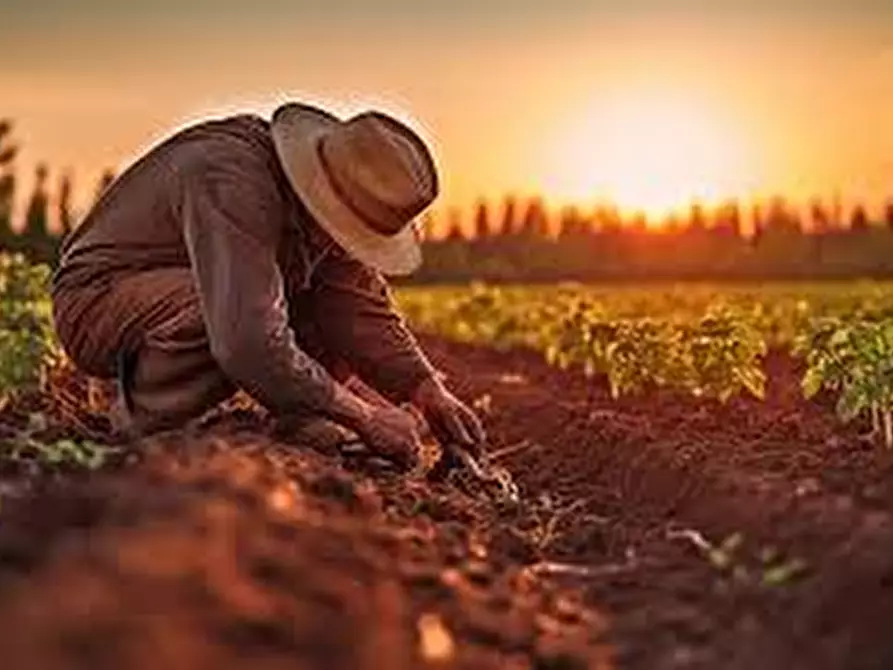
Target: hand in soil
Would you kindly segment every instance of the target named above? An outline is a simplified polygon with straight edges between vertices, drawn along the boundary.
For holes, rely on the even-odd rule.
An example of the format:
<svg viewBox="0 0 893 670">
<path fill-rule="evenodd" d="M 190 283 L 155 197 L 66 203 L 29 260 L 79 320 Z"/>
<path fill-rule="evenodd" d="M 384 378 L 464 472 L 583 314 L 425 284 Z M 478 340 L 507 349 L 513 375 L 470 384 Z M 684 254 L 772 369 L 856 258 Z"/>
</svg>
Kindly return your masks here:
<svg viewBox="0 0 893 670">
<path fill-rule="evenodd" d="M 357 430 L 364 443 L 372 450 L 399 463 L 405 467 L 410 468 L 414 465 L 421 447 L 421 439 L 418 422 L 412 414 L 399 407 L 373 406 L 369 419 Z"/>
<path fill-rule="evenodd" d="M 474 453 L 479 453 L 481 444 L 487 439 L 482 423 L 473 410 L 457 398 L 436 379 L 430 379 L 420 385 L 413 397 L 413 403 L 422 413 L 436 438 L 443 444 L 456 443 Z"/>
</svg>

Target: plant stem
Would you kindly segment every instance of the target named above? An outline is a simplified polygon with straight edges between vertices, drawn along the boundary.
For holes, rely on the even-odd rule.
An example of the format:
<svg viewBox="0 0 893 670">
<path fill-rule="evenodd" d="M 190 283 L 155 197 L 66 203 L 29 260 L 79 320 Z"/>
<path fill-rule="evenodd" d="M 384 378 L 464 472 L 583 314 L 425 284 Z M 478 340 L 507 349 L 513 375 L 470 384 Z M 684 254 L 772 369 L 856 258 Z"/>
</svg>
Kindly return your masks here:
<svg viewBox="0 0 893 670">
<path fill-rule="evenodd" d="M 885 445 L 887 449 L 893 448 L 893 410 L 887 409 L 884 413 L 883 417 L 884 421 L 884 429 Z"/>
</svg>

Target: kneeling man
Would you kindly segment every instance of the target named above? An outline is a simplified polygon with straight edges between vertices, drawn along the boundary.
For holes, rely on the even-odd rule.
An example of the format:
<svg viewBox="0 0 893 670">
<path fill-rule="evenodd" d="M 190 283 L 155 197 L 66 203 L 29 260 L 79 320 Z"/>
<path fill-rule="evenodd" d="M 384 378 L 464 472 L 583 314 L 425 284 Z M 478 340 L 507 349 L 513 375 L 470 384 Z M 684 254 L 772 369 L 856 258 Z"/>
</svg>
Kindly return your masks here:
<svg viewBox="0 0 893 670">
<path fill-rule="evenodd" d="M 271 120 L 248 114 L 202 122 L 180 131 L 150 150 L 113 182 L 64 245 L 53 283 L 54 321 L 63 346 L 76 365 L 92 376 L 119 379 L 121 424 L 130 434 L 143 435 L 181 425 L 242 389 L 275 414 L 324 417 L 354 431 L 372 450 L 400 460 L 412 460 L 419 441 L 419 422 L 397 404 L 414 403 L 440 440 L 472 447 L 484 439 L 475 413 L 448 391 L 393 306 L 383 275 L 406 275 L 417 268 L 422 258 L 413 221 L 438 194 L 438 176 L 429 150 L 414 131 L 387 115 L 371 111 L 343 120 L 309 105 L 290 103 L 277 108 Z M 360 378 L 392 403 L 371 403 L 341 383 L 352 375 Z"/>
</svg>

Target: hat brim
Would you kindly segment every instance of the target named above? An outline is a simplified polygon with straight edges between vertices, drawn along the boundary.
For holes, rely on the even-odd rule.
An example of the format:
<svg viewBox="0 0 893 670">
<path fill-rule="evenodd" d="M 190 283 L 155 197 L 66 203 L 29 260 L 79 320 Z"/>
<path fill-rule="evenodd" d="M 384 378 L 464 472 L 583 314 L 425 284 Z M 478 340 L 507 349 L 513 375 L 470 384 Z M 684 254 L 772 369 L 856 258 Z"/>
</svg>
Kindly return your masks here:
<svg viewBox="0 0 893 670">
<path fill-rule="evenodd" d="M 315 107 L 293 103 L 279 108 L 272 117 L 271 132 L 278 157 L 293 189 L 319 225 L 352 257 L 386 275 L 403 276 L 411 274 L 421 266 L 422 258 L 420 246 L 413 224 L 409 224 L 395 235 L 390 236 L 377 233 L 337 196 L 326 174 L 317 150 L 320 140 L 343 122 L 339 118 Z"/>
</svg>

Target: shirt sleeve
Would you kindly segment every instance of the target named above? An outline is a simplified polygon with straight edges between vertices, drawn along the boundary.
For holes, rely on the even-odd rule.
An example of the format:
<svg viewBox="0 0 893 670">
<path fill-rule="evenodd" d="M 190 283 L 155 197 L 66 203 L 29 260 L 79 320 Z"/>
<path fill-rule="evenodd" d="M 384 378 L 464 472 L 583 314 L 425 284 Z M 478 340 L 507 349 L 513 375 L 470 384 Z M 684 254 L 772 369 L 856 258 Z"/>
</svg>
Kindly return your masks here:
<svg viewBox="0 0 893 670">
<path fill-rule="evenodd" d="M 282 413 L 325 410 L 331 403 L 336 383 L 322 365 L 298 347 L 289 323 L 283 280 L 277 263 L 276 248 L 280 233 L 281 213 L 277 211 L 278 194 L 252 166 L 230 161 L 207 167 L 187 179 L 182 192 L 184 238 L 196 280 L 212 354 L 227 376 L 269 409 Z"/>
<path fill-rule="evenodd" d="M 396 309 L 386 282 L 380 274 L 339 252 L 331 256 L 319 267 L 314 281 L 315 309 L 317 322 L 328 349 L 347 363 L 358 376 L 393 401 L 402 402 L 408 400 L 421 382 L 437 375 L 436 370 L 422 351 L 417 341 Z"/>
</svg>

